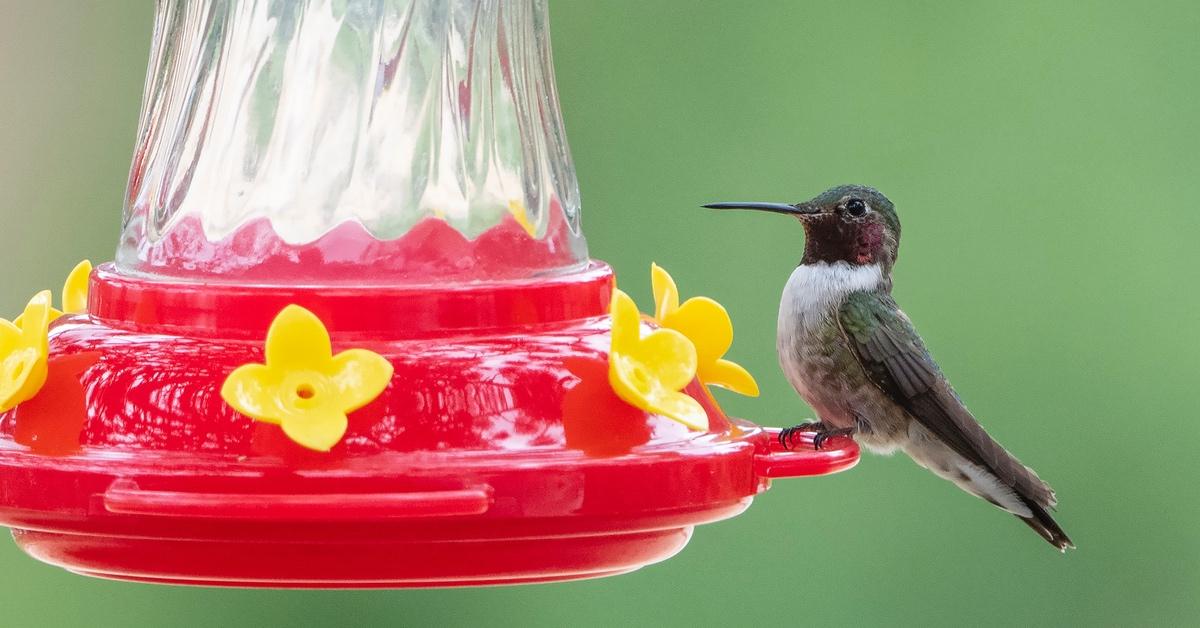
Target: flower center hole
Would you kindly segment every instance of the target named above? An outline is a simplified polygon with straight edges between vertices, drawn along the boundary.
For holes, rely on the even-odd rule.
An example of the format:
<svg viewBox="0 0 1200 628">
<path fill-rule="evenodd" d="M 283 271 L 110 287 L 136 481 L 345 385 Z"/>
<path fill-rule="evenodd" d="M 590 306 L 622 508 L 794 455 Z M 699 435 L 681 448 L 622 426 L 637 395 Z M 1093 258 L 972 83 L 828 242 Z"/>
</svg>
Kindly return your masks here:
<svg viewBox="0 0 1200 628">
<path fill-rule="evenodd" d="M 28 361 L 25 359 L 18 359 L 9 362 L 5 366 L 4 378 L 11 381 L 20 379 L 24 374 L 28 367 Z"/>
<path fill-rule="evenodd" d="M 301 399 L 308 400 L 313 398 L 316 394 L 314 387 L 310 384 L 300 384 L 296 390 L 296 395 Z"/>
<path fill-rule="evenodd" d="M 650 382 L 651 380 L 650 375 L 645 368 L 639 365 L 633 369 L 632 373 L 634 382 L 639 388 L 645 389 L 649 388 Z"/>
</svg>

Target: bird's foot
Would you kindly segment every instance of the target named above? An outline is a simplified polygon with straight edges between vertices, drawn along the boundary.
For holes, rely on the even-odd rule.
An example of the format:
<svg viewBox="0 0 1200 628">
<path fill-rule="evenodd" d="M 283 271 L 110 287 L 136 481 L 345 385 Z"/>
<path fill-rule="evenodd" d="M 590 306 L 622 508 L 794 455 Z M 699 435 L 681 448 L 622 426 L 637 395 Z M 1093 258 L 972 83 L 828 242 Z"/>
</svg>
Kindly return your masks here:
<svg viewBox="0 0 1200 628">
<path fill-rule="evenodd" d="M 836 437 L 848 437 L 852 436 L 854 432 L 854 428 L 842 428 L 840 429 L 824 430 L 817 433 L 813 439 L 813 445 L 815 450 L 821 450 L 827 440 Z"/>
<path fill-rule="evenodd" d="M 819 434 L 827 430 L 826 426 L 821 421 L 803 423 L 792 427 L 782 429 L 778 436 L 779 441 L 781 445 L 785 450 L 791 448 L 791 439 L 796 433 L 807 432 L 815 432 Z"/>
</svg>

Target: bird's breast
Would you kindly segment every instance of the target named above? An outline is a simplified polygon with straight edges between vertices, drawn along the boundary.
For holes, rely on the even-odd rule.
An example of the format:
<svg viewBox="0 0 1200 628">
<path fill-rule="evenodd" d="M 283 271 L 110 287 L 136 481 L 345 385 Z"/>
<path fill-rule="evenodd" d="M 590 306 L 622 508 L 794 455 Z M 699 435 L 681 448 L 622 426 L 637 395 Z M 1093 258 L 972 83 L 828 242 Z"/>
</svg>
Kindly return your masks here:
<svg viewBox="0 0 1200 628">
<path fill-rule="evenodd" d="M 808 338 L 816 331 L 836 322 L 836 312 L 847 295 L 857 291 L 877 290 L 883 280 L 881 267 L 877 264 L 869 265 L 852 265 L 846 262 L 820 262 L 813 264 L 802 264 L 793 271 L 784 289 L 780 304 L 777 332 L 780 348 Z"/>
<path fill-rule="evenodd" d="M 877 289 L 882 282 L 882 271 L 878 265 L 852 265 L 846 262 L 819 263 L 799 265 L 791 275 L 782 293 L 777 324 L 777 350 L 781 367 L 789 381 L 801 396 L 813 407 L 821 406 L 823 398 L 837 394 L 832 388 L 845 368 L 846 350 L 837 320 L 837 312 L 846 296 L 854 292 Z"/>
</svg>

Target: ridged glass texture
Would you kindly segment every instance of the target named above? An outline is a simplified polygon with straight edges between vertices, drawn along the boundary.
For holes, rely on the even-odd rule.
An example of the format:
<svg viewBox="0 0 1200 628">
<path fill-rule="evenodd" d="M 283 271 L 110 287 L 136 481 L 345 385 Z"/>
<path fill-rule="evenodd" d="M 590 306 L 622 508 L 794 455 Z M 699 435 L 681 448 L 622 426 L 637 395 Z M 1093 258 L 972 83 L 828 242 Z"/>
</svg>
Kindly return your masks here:
<svg viewBox="0 0 1200 628">
<path fill-rule="evenodd" d="M 117 261 L 122 272 L 214 280 L 294 281 L 355 280 L 406 281 L 445 277 L 505 279 L 577 268 L 588 257 L 579 225 L 579 193 L 555 89 L 545 0 L 159 0 L 151 55 Z"/>
</svg>

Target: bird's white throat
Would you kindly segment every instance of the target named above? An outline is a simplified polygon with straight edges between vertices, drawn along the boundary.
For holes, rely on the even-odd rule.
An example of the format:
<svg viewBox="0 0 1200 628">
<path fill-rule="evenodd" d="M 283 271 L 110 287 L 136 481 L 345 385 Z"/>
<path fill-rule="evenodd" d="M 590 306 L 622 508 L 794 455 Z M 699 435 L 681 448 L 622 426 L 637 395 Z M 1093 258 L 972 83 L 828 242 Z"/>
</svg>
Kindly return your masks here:
<svg viewBox="0 0 1200 628">
<path fill-rule="evenodd" d="M 874 290 L 883 283 L 883 273 L 880 265 L 853 265 L 843 261 L 830 264 L 825 262 L 799 265 L 792 273 L 785 287 L 781 301 L 779 317 L 779 331 L 809 328 L 825 321 L 834 308 L 838 307 L 845 296 L 853 292 Z"/>
</svg>

